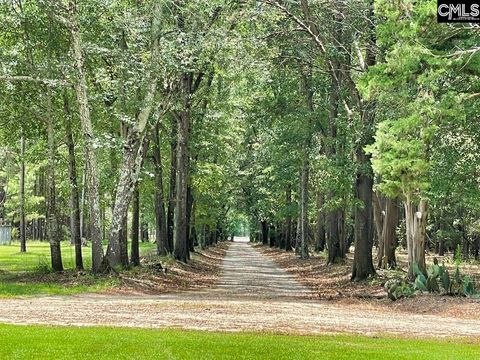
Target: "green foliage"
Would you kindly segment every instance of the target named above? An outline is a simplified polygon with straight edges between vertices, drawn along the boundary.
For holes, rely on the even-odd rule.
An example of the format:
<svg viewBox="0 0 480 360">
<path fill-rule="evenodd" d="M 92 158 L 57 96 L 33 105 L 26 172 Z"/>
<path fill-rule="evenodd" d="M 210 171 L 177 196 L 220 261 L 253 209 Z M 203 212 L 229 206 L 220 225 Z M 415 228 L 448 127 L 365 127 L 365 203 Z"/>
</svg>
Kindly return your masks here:
<svg viewBox="0 0 480 360">
<path fill-rule="evenodd" d="M 461 264 L 462 260 L 462 246 L 461 244 L 457 244 L 457 246 L 455 250 L 454 259 L 455 263 L 457 267 Z"/>
<path fill-rule="evenodd" d="M 403 297 L 409 297 L 413 296 L 418 292 L 422 292 L 435 293 L 443 295 L 460 296 L 466 296 L 471 297 L 477 294 L 472 280 L 469 275 L 461 276 L 458 265 L 452 278 L 444 264 L 440 265 L 435 257 L 433 264 L 427 268 L 427 278 L 421 271 L 416 263 L 413 264 L 413 270 L 416 277 L 413 283 L 397 280 L 390 280 L 385 283 L 385 289 L 389 298 L 393 301 L 395 301 Z"/>
<path fill-rule="evenodd" d="M 445 295 L 451 295 L 472 296 L 476 293 L 472 279 L 468 275 L 462 276 L 457 264 L 453 278 L 450 278 L 449 273 L 444 264 L 438 266 L 438 262 L 435 258 L 433 265 L 429 266 L 427 270 L 428 274 L 427 278 L 420 272 L 415 272 L 416 276 L 414 287 L 417 290 L 433 293 L 441 293 Z M 418 264 L 416 268 L 418 269 Z"/>
<path fill-rule="evenodd" d="M 414 288 L 411 285 L 411 284 L 405 281 L 395 280 L 390 280 L 385 283 L 384 287 L 387 292 L 387 295 L 390 300 L 395 301 L 405 297 L 408 298 L 414 296 L 415 294 Z"/>
<path fill-rule="evenodd" d="M 417 275 L 414 282 L 414 289 L 417 290 L 424 292 L 429 291 L 429 290 L 427 287 L 427 280 L 423 274 Z"/>
<path fill-rule="evenodd" d="M 375 142 L 372 146 L 367 146 L 366 151 L 372 154 L 372 165 L 374 170 L 382 179 L 379 188 L 382 192 L 391 197 L 402 196 L 406 194 L 412 194 L 416 192 L 428 190 L 430 185 L 428 180 L 429 168 L 429 161 L 427 155 L 427 144 L 430 140 L 432 127 L 425 127 L 423 119 L 418 116 L 411 116 L 406 118 L 401 118 L 394 120 L 387 120 L 379 124 L 375 138 Z M 424 135 L 419 138 L 419 133 Z"/>
</svg>

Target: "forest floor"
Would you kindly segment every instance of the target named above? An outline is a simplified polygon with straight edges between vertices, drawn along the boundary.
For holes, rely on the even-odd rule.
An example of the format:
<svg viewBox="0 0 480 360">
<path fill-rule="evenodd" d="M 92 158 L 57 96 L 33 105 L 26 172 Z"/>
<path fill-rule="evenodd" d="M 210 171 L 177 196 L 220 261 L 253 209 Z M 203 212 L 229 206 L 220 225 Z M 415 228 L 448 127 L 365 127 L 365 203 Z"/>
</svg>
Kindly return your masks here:
<svg viewBox="0 0 480 360">
<path fill-rule="evenodd" d="M 355 333 L 366 335 L 392 334 L 403 337 L 469 337 L 476 343 L 480 338 L 480 317 L 478 312 L 458 311 L 458 307 L 480 306 L 463 299 L 420 297 L 402 305 L 402 301 L 388 304 L 388 300 L 365 300 L 354 297 L 320 298 L 316 289 L 306 282 L 300 283 L 295 272 L 286 270 L 281 266 L 282 252 L 269 249 L 259 249 L 246 242 L 229 243 L 221 267 L 221 276 L 217 277 L 215 286 L 204 284 L 201 289 L 180 291 L 162 294 L 140 287 L 136 290 L 122 289 L 104 294 L 81 294 L 70 296 L 59 296 L 0 299 L 0 323 L 87 326 L 103 325 L 125 327 L 170 328 L 216 331 L 256 331 L 291 334 Z M 339 279 L 338 290 L 346 293 L 354 292 Z M 441 307 L 452 309 L 438 311 L 439 300 Z M 216 279 L 214 275 L 207 283 Z M 417 309 L 409 310 L 415 304 Z M 353 284 L 349 286 L 365 286 Z"/>
</svg>

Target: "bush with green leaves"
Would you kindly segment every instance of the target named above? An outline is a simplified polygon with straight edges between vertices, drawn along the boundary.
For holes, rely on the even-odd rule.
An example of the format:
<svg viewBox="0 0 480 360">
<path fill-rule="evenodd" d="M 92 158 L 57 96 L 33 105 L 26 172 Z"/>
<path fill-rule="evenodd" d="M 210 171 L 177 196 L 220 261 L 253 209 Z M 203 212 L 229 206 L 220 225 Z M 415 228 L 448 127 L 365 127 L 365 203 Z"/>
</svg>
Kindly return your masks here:
<svg viewBox="0 0 480 360">
<path fill-rule="evenodd" d="M 393 302 L 404 297 L 411 297 L 418 293 L 435 293 L 443 295 L 458 296 L 466 296 L 471 297 L 477 294 L 471 277 L 467 275 L 461 275 L 458 265 L 455 270 L 455 272 L 452 277 L 444 264 L 440 265 L 435 257 L 433 264 L 427 268 L 427 276 L 421 271 L 416 263 L 413 265 L 414 273 L 416 277 L 414 283 L 398 280 L 390 280 L 385 283 L 385 287 L 388 296 Z"/>
<path fill-rule="evenodd" d="M 387 293 L 388 298 L 394 301 L 404 297 L 413 297 L 415 294 L 415 290 L 408 281 L 404 281 L 395 279 L 396 280 L 390 280 L 385 283 L 385 289 Z"/>
<path fill-rule="evenodd" d="M 427 270 L 427 277 L 420 270 L 417 264 L 414 264 L 414 272 L 416 276 L 414 286 L 415 290 L 419 290 L 423 292 L 438 293 L 445 295 L 466 296 L 472 296 L 476 293 L 472 279 L 467 275 L 461 276 L 458 265 L 453 276 L 450 275 L 444 264 L 440 265 L 438 264 L 438 260 L 434 257 L 434 262 Z"/>
</svg>

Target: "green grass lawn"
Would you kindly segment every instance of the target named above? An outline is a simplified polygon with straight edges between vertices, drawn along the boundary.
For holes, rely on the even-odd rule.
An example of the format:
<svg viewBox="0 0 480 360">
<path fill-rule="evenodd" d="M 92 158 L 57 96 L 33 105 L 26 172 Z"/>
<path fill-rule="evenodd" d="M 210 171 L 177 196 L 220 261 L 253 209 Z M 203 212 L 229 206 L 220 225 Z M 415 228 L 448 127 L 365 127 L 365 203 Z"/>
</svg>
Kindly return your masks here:
<svg viewBox="0 0 480 360">
<path fill-rule="evenodd" d="M 73 271 L 75 267 L 75 256 L 74 247 L 67 242 L 62 242 L 62 259 L 65 270 L 65 274 L 56 274 L 50 273 L 51 266 L 50 261 L 50 251 L 49 242 L 27 241 L 27 253 L 20 253 L 18 242 L 8 246 L 0 246 L 0 297 L 4 297 L 42 294 L 49 295 L 66 295 L 89 291 L 93 292 L 109 288 L 118 284 L 118 279 L 114 277 L 98 277 L 88 274 L 84 274 L 80 276 Z M 82 250 L 85 269 L 89 269 L 91 262 L 91 248 L 85 246 Z M 148 243 L 140 243 L 141 255 L 154 248 L 156 244 Z"/>
<path fill-rule="evenodd" d="M 35 271 L 44 266 L 50 267 L 50 248 L 48 242 L 28 241 L 27 244 L 27 253 L 21 253 L 19 243 L 12 243 L 12 245 L 0 246 L 0 270 L 12 272 L 31 271 Z M 74 269 L 75 265 L 75 251 L 73 246 L 71 246 L 69 242 L 61 242 L 62 260 L 65 269 Z M 82 250 L 84 265 L 87 269 L 91 264 L 91 247 L 84 247 Z"/>
<path fill-rule="evenodd" d="M 464 360 L 480 358 L 480 346 L 478 342 L 472 343 L 465 340 L 446 341 L 402 339 L 387 337 L 378 338 L 350 335 L 304 336 L 292 336 L 251 333 L 217 333 L 175 330 L 160 330 L 94 327 L 89 328 L 32 326 L 0 325 L 0 359 L 196 359 L 329 359 L 383 359 L 429 359 L 460 359 Z"/>
</svg>

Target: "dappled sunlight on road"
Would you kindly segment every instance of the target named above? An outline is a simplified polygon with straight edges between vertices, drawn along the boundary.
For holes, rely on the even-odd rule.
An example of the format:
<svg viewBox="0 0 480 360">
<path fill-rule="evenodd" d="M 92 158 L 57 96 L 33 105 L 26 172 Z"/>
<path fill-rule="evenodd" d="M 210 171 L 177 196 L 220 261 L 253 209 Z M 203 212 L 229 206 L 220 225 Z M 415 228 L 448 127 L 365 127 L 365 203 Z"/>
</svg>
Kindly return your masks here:
<svg viewBox="0 0 480 360">
<path fill-rule="evenodd" d="M 210 290 L 219 295 L 230 297 L 233 299 L 241 297 L 266 298 L 297 297 L 306 297 L 311 294 L 309 289 L 302 285 L 291 275 L 277 265 L 267 256 L 262 254 L 245 241 L 246 238 L 235 238 L 235 241 L 230 245 L 223 263 L 223 275 L 217 288 Z"/>
</svg>

